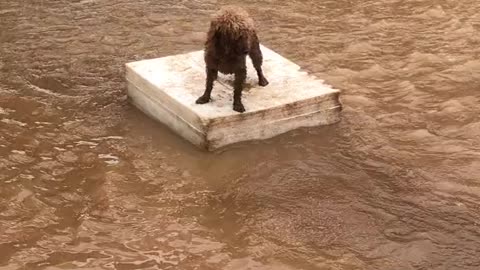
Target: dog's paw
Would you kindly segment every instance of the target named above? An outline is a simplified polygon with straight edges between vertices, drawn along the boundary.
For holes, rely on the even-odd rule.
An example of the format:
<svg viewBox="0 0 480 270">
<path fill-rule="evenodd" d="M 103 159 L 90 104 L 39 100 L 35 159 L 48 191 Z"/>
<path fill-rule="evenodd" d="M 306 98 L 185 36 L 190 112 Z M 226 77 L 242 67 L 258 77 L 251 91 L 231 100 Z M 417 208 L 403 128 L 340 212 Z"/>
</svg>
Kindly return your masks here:
<svg viewBox="0 0 480 270">
<path fill-rule="evenodd" d="M 245 112 L 245 109 L 242 103 L 238 103 L 233 105 L 233 110 L 241 113 Z"/>
<path fill-rule="evenodd" d="M 263 78 L 260 79 L 258 84 L 263 87 L 268 85 L 269 83 L 267 79 L 263 77 Z"/>
<path fill-rule="evenodd" d="M 204 104 L 209 102 L 210 101 L 210 97 L 204 96 L 199 97 L 196 101 L 196 104 Z"/>
</svg>

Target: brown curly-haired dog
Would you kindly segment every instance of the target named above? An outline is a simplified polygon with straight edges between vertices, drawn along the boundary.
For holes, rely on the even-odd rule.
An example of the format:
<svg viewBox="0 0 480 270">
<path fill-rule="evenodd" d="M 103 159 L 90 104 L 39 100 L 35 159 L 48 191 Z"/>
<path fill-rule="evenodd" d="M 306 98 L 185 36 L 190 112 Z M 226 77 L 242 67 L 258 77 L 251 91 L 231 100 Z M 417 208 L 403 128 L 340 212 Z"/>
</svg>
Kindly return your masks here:
<svg viewBox="0 0 480 270">
<path fill-rule="evenodd" d="M 242 92 L 247 73 L 246 68 L 246 56 L 249 55 L 257 72 L 260 86 L 265 86 L 269 83 L 263 74 L 262 67 L 263 58 L 255 28 L 254 23 L 246 11 L 238 7 L 228 6 L 221 9 L 215 16 L 211 22 L 205 45 L 204 58 L 206 65 L 206 89 L 204 93 L 196 102 L 198 104 L 203 104 L 210 101 L 211 93 L 213 86 L 213 82 L 217 79 L 218 71 L 224 74 L 235 74 L 234 87 L 234 94 L 233 109 L 238 112 L 244 112 L 245 110 L 241 100 Z"/>
</svg>

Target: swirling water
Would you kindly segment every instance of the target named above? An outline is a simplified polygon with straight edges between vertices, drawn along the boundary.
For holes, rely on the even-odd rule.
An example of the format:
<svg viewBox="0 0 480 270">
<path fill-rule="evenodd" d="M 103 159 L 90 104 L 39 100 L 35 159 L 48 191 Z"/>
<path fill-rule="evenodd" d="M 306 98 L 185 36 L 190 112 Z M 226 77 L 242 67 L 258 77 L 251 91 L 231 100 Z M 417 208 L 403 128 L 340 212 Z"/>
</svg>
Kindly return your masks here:
<svg viewBox="0 0 480 270">
<path fill-rule="evenodd" d="M 342 91 L 342 121 L 336 125 L 298 130 L 266 141 L 242 143 L 211 154 L 199 151 L 129 105 L 125 98 L 124 63 L 132 61 L 201 49 L 210 14 L 220 5 L 233 4 L 237 1 L 105 0 L 1 0 L 0 8 L 0 269 L 370 269 L 480 269 L 480 2 L 473 0 L 304 0 L 283 1 L 265 0 L 240 2 L 257 21 L 262 42 Z"/>
</svg>

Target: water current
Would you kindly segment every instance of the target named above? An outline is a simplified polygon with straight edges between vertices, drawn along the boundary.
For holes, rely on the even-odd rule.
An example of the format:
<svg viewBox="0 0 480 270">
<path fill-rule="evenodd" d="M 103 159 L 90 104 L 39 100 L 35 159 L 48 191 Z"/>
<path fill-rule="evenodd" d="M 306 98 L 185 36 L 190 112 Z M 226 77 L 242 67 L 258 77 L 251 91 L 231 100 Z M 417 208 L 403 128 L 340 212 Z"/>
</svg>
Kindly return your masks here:
<svg viewBox="0 0 480 270">
<path fill-rule="evenodd" d="M 131 106 L 125 98 L 124 63 L 201 49 L 211 13 L 219 6 L 237 1 L 193 0 L 0 0 L 0 269 L 263 269 L 270 270 L 313 269 L 480 269 L 480 2 L 476 0 L 263 0 L 238 2 L 254 17 L 263 44 L 295 62 L 342 92 L 342 121 L 335 125 L 297 130 L 265 141 L 241 143 L 213 153 L 201 152 Z"/>
</svg>

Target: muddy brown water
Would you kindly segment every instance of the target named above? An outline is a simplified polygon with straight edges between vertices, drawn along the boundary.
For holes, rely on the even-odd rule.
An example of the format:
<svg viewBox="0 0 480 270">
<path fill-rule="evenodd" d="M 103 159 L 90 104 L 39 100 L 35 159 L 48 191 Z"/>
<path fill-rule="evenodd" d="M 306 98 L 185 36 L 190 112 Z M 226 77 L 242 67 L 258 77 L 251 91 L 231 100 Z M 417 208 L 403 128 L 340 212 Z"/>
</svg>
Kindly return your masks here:
<svg viewBox="0 0 480 270">
<path fill-rule="evenodd" d="M 219 5 L 236 1 L 21 0 L 0 0 L 0 269 L 388 269 L 480 269 L 480 2 L 476 0 L 376 0 L 242 1 L 243 5 L 257 21 L 262 42 L 343 91 L 342 101 L 345 106 L 340 123 L 332 126 L 298 130 L 266 141 L 243 143 L 212 153 L 201 152 L 130 106 L 125 98 L 124 62 L 185 52 L 201 48 L 210 13 Z"/>
</svg>

